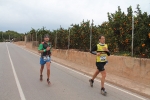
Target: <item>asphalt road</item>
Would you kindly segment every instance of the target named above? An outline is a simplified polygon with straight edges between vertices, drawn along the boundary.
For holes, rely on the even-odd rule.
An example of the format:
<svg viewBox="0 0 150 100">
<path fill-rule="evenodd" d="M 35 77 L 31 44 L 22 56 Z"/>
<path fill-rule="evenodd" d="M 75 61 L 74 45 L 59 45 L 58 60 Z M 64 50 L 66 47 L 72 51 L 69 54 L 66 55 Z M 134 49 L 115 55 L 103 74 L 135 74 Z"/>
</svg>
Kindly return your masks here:
<svg viewBox="0 0 150 100">
<path fill-rule="evenodd" d="M 46 81 L 46 67 L 44 70 L 44 80 L 41 82 L 39 79 L 39 71 L 40 67 L 39 60 L 39 56 L 17 46 L 17 45 L 10 43 L 0 43 L 0 100 L 150 100 L 147 98 L 139 95 L 113 85 L 106 83 L 106 87 L 105 87 L 108 93 L 106 97 L 100 94 L 100 82 L 97 80 L 95 80 L 94 86 L 95 87 L 91 88 L 88 81 L 89 80 L 89 76 L 87 76 L 79 72 L 75 71 L 57 63 L 53 62 L 51 64 L 51 85 L 48 85 Z"/>
</svg>

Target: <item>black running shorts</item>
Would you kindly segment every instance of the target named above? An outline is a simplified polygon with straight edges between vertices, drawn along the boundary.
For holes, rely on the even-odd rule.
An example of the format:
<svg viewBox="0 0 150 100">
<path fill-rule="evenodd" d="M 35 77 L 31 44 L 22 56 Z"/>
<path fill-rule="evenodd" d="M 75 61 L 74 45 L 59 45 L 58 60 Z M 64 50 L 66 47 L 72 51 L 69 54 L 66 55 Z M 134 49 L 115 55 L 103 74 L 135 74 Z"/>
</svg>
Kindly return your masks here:
<svg viewBox="0 0 150 100">
<path fill-rule="evenodd" d="M 96 62 L 97 69 L 100 71 L 104 71 L 105 70 L 104 65 L 105 67 L 106 62 Z"/>
</svg>

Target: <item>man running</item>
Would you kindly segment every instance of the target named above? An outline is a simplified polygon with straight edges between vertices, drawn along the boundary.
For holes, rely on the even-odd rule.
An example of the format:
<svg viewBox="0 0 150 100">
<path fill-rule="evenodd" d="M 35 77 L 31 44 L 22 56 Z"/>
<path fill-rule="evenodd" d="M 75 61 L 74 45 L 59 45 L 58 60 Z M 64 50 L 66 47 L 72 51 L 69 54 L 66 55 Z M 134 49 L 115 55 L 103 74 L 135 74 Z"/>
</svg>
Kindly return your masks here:
<svg viewBox="0 0 150 100">
<path fill-rule="evenodd" d="M 47 81 L 49 85 L 50 83 L 50 69 L 51 55 L 51 45 L 49 41 L 49 35 L 47 34 L 45 35 L 44 36 L 44 42 L 41 43 L 38 48 L 39 53 L 41 53 L 40 62 L 41 66 L 40 71 L 40 78 L 41 82 L 43 79 L 43 75 L 42 75 L 44 67 L 45 63 L 46 64 L 47 70 Z"/>
<path fill-rule="evenodd" d="M 106 95 L 107 93 L 104 87 L 105 78 L 106 76 L 106 72 L 104 67 L 107 62 L 107 55 L 110 56 L 110 55 L 107 44 L 105 44 L 105 38 L 103 35 L 99 37 L 99 43 L 93 48 L 92 49 L 90 52 L 95 55 L 97 55 L 96 59 L 96 63 L 97 69 L 94 74 L 92 78 L 92 79 L 89 80 L 91 87 L 93 87 L 94 80 L 99 73 L 101 73 L 102 76 L 101 81 L 101 94 Z"/>
</svg>

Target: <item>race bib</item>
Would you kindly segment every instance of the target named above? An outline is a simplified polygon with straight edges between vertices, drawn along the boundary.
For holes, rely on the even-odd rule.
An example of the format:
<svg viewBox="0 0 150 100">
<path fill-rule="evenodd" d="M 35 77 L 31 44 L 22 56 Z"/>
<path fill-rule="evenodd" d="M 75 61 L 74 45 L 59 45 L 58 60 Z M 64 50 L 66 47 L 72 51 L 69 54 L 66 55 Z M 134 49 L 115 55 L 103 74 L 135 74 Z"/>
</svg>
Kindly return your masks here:
<svg viewBox="0 0 150 100">
<path fill-rule="evenodd" d="M 106 56 L 100 56 L 100 61 L 106 61 Z"/>
<path fill-rule="evenodd" d="M 50 60 L 50 57 L 48 56 L 43 56 L 43 60 L 45 61 Z"/>
</svg>

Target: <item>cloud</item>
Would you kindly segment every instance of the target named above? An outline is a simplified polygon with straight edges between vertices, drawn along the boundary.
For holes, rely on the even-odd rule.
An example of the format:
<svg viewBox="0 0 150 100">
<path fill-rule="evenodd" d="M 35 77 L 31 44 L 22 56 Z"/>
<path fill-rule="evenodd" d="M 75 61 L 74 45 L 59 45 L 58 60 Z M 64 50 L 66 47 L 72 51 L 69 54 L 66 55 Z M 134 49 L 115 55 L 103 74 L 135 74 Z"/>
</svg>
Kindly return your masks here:
<svg viewBox="0 0 150 100">
<path fill-rule="evenodd" d="M 36 29 L 40 28 L 44 26 L 48 29 L 52 30 L 60 27 L 60 25 L 65 28 L 67 28 L 73 23 L 79 24 L 84 18 L 85 22 L 87 20 L 94 20 L 94 24 L 96 25 L 100 24 L 105 21 L 107 21 L 107 14 L 108 12 L 113 13 L 117 10 L 118 6 L 120 6 L 122 10 L 122 11 L 127 12 L 127 8 L 132 5 L 133 10 L 137 10 L 136 9 L 137 4 L 140 4 L 140 7 L 143 12 L 147 12 L 150 13 L 150 4 L 149 0 L 145 0 L 144 2 L 140 0 L 133 1 L 129 0 L 120 0 L 118 3 L 118 0 L 68 0 L 0 0 L 0 13 L 1 11 L 0 21 L 1 25 L 0 26 L 0 31 L 12 30 L 20 32 L 25 32 L 30 31 L 31 27 Z"/>
</svg>

